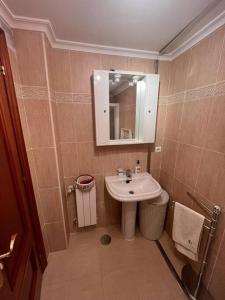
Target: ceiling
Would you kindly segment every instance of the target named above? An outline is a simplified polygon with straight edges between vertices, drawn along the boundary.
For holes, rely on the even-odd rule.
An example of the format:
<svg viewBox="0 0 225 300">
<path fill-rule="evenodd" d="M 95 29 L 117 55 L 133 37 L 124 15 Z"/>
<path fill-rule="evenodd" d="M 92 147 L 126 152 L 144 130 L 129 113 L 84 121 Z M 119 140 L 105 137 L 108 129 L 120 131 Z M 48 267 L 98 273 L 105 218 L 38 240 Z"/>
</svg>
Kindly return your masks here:
<svg viewBox="0 0 225 300">
<path fill-rule="evenodd" d="M 50 20 L 55 32 L 57 39 L 115 47 L 152 51 L 158 51 L 163 47 L 189 23 L 201 13 L 206 7 L 214 2 L 221 2 L 213 0 L 53 0 L 4 0 L 5 4 L 7 5 L 14 15 L 41 19 Z"/>
</svg>

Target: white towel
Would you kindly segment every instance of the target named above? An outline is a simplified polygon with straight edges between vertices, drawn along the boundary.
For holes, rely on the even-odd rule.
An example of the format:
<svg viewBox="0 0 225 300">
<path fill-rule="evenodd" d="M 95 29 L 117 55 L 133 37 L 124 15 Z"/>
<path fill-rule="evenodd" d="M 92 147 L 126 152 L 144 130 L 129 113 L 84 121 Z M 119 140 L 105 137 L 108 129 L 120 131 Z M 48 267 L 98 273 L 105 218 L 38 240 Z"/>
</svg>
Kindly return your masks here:
<svg viewBox="0 0 225 300">
<path fill-rule="evenodd" d="M 172 236 L 175 243 L 175 246 L 177 250 L 191 259 L 198 262 L 198 254 L 199 246 L 201 238 L 202 231 L 205 218 L 204 216 L 181 204 L 175 201 L 174 214 L 173 225 Z"/>
</svg>

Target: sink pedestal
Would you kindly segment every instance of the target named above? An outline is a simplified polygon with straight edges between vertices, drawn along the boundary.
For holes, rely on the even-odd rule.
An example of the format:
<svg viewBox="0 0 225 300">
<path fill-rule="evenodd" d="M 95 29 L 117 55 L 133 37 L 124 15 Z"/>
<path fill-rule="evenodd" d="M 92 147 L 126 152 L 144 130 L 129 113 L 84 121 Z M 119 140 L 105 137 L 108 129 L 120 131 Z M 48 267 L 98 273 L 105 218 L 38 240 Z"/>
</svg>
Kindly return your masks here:
<svg viewBox="0 0 225 300">
<path fill-rule="evenodd" d="M 133 240 L 134 240 L 135 234 L 136 216 L 137 202 L 135 201 L 133 202 L 122 202 L 122 232 L 124 236 L 125 239 L 130 241 Z"/>
<path fill-rule="evenodd" d="M 126 175 L 120 176 L 105 176 L 105 182 L 107 190 L 110 196 L 116 200 L 122 202 L 122 221 L 121 230 L 126 240 L 133 240 L 135 236 L 136 214 L 137 206 L 137 202 L 152 199 L 157 197 L 161 194 L 162 190 L 159 184 L 149 173 L 145 172 L 146 173 L 132 174 L 132 180 L 128 182 Z"/>
</svg>

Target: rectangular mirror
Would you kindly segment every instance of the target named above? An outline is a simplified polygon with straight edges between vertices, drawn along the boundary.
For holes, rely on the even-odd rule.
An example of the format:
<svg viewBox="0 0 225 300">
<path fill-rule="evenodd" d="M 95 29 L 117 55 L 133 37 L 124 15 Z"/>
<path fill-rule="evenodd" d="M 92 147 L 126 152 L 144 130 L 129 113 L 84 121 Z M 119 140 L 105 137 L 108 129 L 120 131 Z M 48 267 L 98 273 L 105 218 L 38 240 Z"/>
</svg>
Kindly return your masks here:
<svg viewBox="0 0 225 300">
<path fill-rule="evenodd" d="M 110 136 L 110 140 L 137 139 L 136 124 L 136 118 L 137 92 L 137 82 L 142 80 L 145 77 L 141 76 L 134 76 L 130 74 L 117 74 L 109 73 L 109 108 Z"/>
<path fill-rule="evenodd" d="M 115 145 L 128 144 L 149 143 L 153 143 L 155 138 L 155 127 L 157 111 L 159 79 L 159 75 L 120 71 L 116 71 L 94 70 L 94 85 L 95 107 L 96 137 L 97 145 Z"/>
</svg>

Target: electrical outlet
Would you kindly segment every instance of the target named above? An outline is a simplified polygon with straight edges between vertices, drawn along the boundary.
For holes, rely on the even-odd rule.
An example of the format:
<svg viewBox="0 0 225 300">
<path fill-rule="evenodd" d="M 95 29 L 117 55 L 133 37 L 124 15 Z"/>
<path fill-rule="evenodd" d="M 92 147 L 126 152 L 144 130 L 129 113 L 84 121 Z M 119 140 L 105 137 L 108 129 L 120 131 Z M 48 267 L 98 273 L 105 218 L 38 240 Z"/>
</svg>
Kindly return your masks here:
<svg viewBox="0 0 225 300">
<path fill-rule="evenodd" d="M 156 146 L 155 148 L 155 152 L 161 152 L 162 148 L 161 150 L 161 146 Z"/>
</svg>

